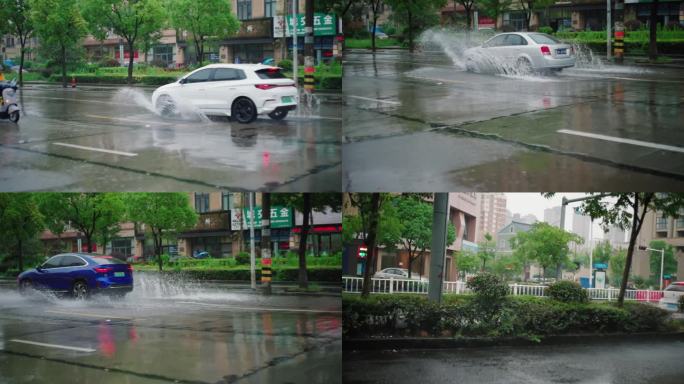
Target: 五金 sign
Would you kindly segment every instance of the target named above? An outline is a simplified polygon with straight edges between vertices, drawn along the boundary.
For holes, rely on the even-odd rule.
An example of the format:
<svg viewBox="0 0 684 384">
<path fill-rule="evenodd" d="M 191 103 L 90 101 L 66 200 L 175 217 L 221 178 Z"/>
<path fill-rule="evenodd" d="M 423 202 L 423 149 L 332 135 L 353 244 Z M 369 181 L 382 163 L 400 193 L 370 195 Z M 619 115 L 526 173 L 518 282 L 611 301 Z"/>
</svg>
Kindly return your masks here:
<svg viewBox="0 0 684 384">
<path fill-rule="evenodd" d="M 271 207 L 270 224 L 270 228 L 288 228 L 292 227 L 292 211 L 289 207 L 275 206 Z M 233 230 L 238 229 L 249 229 L 251 221 L 250 209 L 246 207 L 241 210 L 243 211 L 235 210 L 231 210 L 231 227 Z M 262 214 L 262 207 L 254 207 L 254 212 L 256 218 L 254 228 L 261 228 Z"/>
<path fill-rule="evenodd" d="M 316 13 L 314 15 L 314 36 L 332 36 L 336 35 L 336 16 L 332 14 Z M 295 24 L 295 19 L 290 15 L 286 17 L 282 16 L 275 16 L 273 22 L 273 37 L 291 37 Z M 297 14 L 296 21 L 296 32 L 298 36 L 305 36 L 305 14 Z"/>
</svg>

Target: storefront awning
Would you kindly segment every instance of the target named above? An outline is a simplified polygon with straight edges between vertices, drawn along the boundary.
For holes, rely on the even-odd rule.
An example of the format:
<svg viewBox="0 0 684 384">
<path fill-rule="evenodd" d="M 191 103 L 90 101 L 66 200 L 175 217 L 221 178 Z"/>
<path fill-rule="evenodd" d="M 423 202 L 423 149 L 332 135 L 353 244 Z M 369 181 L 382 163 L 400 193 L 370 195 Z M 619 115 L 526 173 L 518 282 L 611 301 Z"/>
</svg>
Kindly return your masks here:
<svg viewBox="0 0 684 384">
<path fill-rule="evenodd" d="M 213 237 L 227 237 L 232 236 L 232 235 L 231 231 L 207 231 L 205 232 L 189 232 L 183 233 L 178 236 L 180 238 L 192 238 Z"/>
<path fill-rule="evenodd" d="M 219 44 L 224 46 L 226 45 L 230 46 L 233 45 L 237 45 L 260 44 L 269 44 L 273 43 L 273 38 L 269 38 L 263 37 L 265 38 L 251 38 L 233 39 L 221 41 Z"/>
</svg>

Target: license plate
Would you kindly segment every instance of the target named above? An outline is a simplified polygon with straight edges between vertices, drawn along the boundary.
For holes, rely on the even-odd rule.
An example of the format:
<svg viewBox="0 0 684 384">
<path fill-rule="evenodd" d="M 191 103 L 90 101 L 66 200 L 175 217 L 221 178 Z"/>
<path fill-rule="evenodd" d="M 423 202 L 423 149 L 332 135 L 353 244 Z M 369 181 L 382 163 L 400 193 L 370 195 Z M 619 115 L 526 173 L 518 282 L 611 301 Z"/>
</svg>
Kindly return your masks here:
<svg viewBox="0 0 684 384">
<path fill-rule="evenodd" d="M 114 275 L 114 277 L 125 277 L 125 272 L 115 272 Z"/>
<path fill-rule="evenodd" d="M 285 103 L 293 103 L 294 101 L 293 97 L 291 96 L 286 96 L 282 97 L 282 102 Z"/>
<path fill-rule="evenodd" d="M 556 50 L 557 54 L 562 55 L 568 54 L 567 53 L 567 49 L 558 49 Z"/>
</svg>

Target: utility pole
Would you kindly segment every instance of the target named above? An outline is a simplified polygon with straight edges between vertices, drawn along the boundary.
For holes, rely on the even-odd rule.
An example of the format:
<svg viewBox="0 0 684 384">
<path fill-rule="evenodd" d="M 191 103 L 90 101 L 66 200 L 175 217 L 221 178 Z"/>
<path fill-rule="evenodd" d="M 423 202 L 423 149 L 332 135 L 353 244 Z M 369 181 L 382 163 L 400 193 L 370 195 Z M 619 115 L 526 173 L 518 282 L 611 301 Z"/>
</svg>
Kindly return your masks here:
<svg viewBox="0 0 684 384">
<path fill-rule="evenodd" d="M 664 282 L 663 276 L 664 278 L 664 255 L 665 249 L 659 249 L 642 246 L 639 246 L 638 249 L 642 250 L 646 250 L 656 252 L 660 252 L 661 254 L 660 278 L 660 289 L 662 292 L 663 288 Z"/>
<path fill-rule="evenodd" d="M 615 19 L 614 26 L 615 24 L 614 33 L 615 37 L 614 48 L 614 58 L 616 63 L 621 64 L 623 63 L 624 51 L 624 41 L 625 33 L 624 28 L 624 0 L 616 0 L 615 5 Z"/>
<path fill-rule="evenodd" d="M 435 193 L 433 207 L 433 214 L 432 235 L 430 265 L 430 270 L 428 290 L 428 299 L 433 302 L 440 303 L 442 295 L 444 274 L 444 261 L 446 253 L 447 225 L 449 206 L 449 202 L 448 193 Z"/>
<path fill-rule="evenodd" d="M 298 18 L 298 0 L 292 0 L 292 17 L 291 34 L 293 46 L 293 79 L 296 87 L 299 87 L 298 80 L 298 36 L 297 32 L 299 19 Z"/>
<path fill-rule="evenodd" d="M 607 56 L 607 60 L 611 61 L 612 47 L 612 22 L 611 17 L 612 7 L 611 0 L 606 0 L 607 11 L 606 30 Z"/>
<path fill-rule="evenodd" d="M 307 96 L 307 101 L 311 102 L 311 96 L 314 90 L 314 43 L 314 0 L 306 0 L 305 19 L 305 39 L 304 52 L 305 56 L 304 60 L 305 64 L 304 75 L 304 89 Z"/>
<path fill-rule="evenodd" d="M 262 264 L 261 273 L 261 278 L 263 289 L 263 293 L 267 295 L 271 295 L 271 287 L 272 273 L 271 266 L 272 262 L 271 255 L 270 225 L 271 211 L 270 193 L 262 193 L 262 207 L 261 230 L 261 260 Z"/>
<path fill-rule="evenodd" d="M 251 283 L 251 288 L 256 291 L 256 272 L 255 249 L 255 240 L 254 227 L 255 223 L 254 200 L 254 192 L 249 192 L 249 213 L 250 247 L 250 261 Z"/>
</svg>

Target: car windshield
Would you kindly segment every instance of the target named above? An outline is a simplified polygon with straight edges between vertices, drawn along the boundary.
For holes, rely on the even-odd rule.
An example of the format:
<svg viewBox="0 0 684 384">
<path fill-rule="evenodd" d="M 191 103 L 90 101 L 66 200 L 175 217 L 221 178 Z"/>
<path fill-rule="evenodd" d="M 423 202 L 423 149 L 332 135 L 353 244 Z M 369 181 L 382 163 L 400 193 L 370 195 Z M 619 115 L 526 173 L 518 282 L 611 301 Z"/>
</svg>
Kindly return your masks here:
<svg viewBox="0 0 684 384">
<path fill-rule="evenodd" d="M 684 292 L 684 285 L 674 284 L 672 284 L 665 289 L 667 291 L 671 291 Z"/>
<path fill-rule="evenodd" d="M 560 41 L 555 38 L 551 36 L 546 34 L 537 33 L 535 34 L 529 34 L 528 36 L 534 41 L 538 44 L 558 44 L 562 42 Z"/>
<path fill-rule="evenodd" d="M 254 72 L 262 79 L 279 79 L 286 78 L 286 77 L 281 71 L 279 68 L 268 68 L 264 69 L 261 69 Z"/>
<path fill-rule="evenodd" d="M 92 260 L 101 265 L 116 264 L 125 264 L 125 263 L 115 258 L 111 257 L 104 257 L 100 256 L 102 257 L 92 257 Z"/>
</svg>

